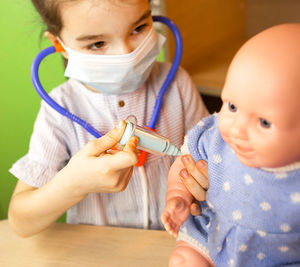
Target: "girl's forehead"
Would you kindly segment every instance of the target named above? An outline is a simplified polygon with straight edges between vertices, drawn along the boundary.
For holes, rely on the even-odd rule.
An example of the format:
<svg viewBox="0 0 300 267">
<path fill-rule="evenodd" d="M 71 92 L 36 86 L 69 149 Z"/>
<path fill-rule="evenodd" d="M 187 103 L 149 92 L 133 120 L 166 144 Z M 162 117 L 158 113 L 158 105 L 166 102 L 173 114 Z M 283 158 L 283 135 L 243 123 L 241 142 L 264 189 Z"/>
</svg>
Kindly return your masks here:
<svg viewBox="0 0 300 267">
<path fill-rule="evenodd" d="M 87 1 L 82 1 L 68 2 L 61 8 L 62 23 L 63 25 L 62 30 L 72 34 L 83 34 L 100 34 L 111 33 L 119 29 L 125 29 L 125 27 L 129 27 L 145 13 L 150 10 L 149 2 L 145 0 L 89 0 Z"/>
</svg>

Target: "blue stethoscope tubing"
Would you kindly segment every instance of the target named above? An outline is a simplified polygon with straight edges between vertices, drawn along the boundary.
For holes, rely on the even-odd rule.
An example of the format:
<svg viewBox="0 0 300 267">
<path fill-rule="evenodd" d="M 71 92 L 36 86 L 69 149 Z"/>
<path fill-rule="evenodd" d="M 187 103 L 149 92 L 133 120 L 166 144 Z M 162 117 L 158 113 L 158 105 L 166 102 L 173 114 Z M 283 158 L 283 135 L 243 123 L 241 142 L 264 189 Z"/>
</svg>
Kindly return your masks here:
<svg viewBox="0 0 300 267">
<path fill-rule="evenodd" d="M 52 99 L 46 92 L 41 84 L 39 77 L 39 67 L 42 60 L 47 56 L 56 52 L 54 45 L 50 47 L 46 48 L 39 52 L 33 61 L 31 68 L 31 76 L 32 82 L 37 92 L 44 101 L 54 109 L 62 115 L 70 119 L 74 122 L 80 125 L 91 134 L 95 137 L 98 138 L 103 135 L 88 123 L 77 116 L 73 114 L 61 106 Z M 163 16 L 153 16 L 153 21 L 163 23 L 167 25 L 172 32 L 175 40 L 175 53 L 173 62 L 169 72 L 158 94 L 148 126 L 149 128 L 154 129 L 157 121 L 162 104 L 164 95 L 168 87 L 172 81 L 179 67 L 182 54 L 182 40 L 180 32 L 178 28 L 174 22 L 167 18 Z"/>
</svg>

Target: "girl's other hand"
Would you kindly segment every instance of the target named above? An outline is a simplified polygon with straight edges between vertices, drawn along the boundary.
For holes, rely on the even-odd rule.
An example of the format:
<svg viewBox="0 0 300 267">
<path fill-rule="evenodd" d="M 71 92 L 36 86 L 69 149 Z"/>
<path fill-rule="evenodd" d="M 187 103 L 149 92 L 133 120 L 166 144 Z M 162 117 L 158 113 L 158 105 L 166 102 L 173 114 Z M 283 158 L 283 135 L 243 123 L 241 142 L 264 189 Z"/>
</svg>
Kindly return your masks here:
<svg viewBox="0 0 300 267">
<path fill-rule="evenodd" d="M 209 187 L 208 172 L 207 164 L 205 161 L 201 160 L 196 163 L 190 155 L 185 155 L 180 158 L 185 168 L 180 171 L 180 177 L 182 181 L 191 194 L 194 196 L 195 200 L 202 201 L 206 200 L 206 191 Z M 201 212 L 200 206 L 196 203 L 192 203 L 190 208 L 192 215 L 196 216 L 200 214 Z"/>
<path fill-rule="evenodd" d="M 134 165 L 137 161 L 136 148 L 138 141 L 138 137 L 131 137 L 130 139 L 122 151 L 110 150 L 112 148 L 117 145 L 125 129 L 125 121 L 121 121 L 118 126 L 113 129 L 101 138 L 92 140 L 75 155 L 71 159 L 67 165 L 63 170 L 70 179 L 69 181 L 70 189 L 75 193 L 83 196 L 91 192 L 119 192 L 124 190 L 127 186 L 132 174 Z"/>
</svg>

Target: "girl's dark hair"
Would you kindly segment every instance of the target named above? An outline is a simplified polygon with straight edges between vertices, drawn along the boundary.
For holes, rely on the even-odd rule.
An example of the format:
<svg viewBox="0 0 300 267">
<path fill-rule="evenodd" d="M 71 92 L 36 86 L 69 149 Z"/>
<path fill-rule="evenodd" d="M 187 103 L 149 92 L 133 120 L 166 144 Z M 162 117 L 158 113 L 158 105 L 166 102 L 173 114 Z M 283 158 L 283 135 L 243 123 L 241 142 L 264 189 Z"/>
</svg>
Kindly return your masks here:
<svg viewBox="0 0 300 267">
<path fill-rule="evenodd" d="M 60 7 L 63 2 L 65 2 L 65 0 L 32 0 L 32 2 L 35 8 L 40 15 L 44 23 L 46 24 L 47 28 L 46 30 L 57 36 L 60 32 L 62 28 L 62 21 L 60 11 Z"/>
</svg>

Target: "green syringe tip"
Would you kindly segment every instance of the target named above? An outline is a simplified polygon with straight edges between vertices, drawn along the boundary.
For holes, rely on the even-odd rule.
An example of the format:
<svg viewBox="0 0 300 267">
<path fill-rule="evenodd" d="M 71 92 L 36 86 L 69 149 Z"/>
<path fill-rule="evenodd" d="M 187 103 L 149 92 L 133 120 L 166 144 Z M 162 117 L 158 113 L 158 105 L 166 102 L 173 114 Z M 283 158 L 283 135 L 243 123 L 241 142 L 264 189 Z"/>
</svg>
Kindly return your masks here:
<svg viewBox="0 0 300 267">
<path fill-rule="evenodd" d="M 166 152 L 165 153 L 166 155 L 177 156 L 182 155 L 181 151 L 174 145 L 172 144 L 170 144 Z"/>
</svg>

